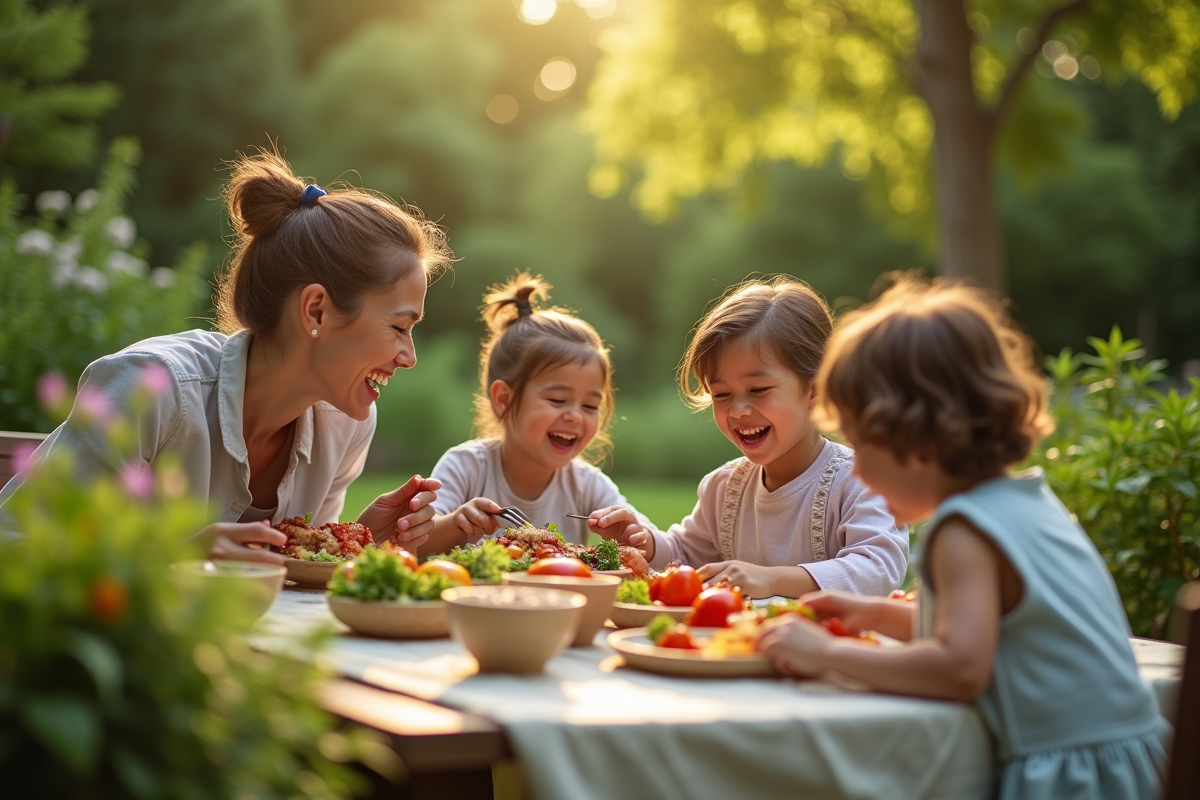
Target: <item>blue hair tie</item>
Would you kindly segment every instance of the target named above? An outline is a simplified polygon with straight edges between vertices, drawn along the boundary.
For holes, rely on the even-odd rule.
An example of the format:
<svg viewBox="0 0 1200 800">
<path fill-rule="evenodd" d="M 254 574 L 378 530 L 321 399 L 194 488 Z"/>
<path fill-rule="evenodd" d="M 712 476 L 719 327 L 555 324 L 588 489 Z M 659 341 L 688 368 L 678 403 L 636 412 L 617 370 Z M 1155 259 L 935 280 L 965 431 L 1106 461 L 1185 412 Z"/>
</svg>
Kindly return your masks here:
<svg viewBox="0 0 1200 800">
<path fill-rule="evenodd" d="M 306 207 L 315 205 L 318 198 L 328 193 L 322 188 L 314 184 L 308 184 L 303 191 L 299 201 L 300 207 Z"/>
</svg>

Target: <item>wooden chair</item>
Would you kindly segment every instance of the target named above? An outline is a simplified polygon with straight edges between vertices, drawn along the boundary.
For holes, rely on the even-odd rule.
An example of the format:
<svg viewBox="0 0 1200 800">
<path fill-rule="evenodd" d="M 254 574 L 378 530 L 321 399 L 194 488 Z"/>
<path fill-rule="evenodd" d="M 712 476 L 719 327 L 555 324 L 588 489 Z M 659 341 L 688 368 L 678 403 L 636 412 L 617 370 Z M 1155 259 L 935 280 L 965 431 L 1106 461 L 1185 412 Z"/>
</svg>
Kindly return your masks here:
<svg viewBox="0 0 1200 800">
<path fill-rule="evenodd" d="M 1195 800 L 1200 797 L 1200 581 L 1194 581 L 1181 588 L 1176 597 L 1171 638 L 1187 647 L 1180 686 L 1173 743 L 1164 796 L 1164 800 Z"/>
<path fill-rule="evenodd" d="M 0 488 L 15 474 L 13 458 L 19 448 L 26 445 L 37 446 L 48 434 L 0 431 Z"/>
</svg>

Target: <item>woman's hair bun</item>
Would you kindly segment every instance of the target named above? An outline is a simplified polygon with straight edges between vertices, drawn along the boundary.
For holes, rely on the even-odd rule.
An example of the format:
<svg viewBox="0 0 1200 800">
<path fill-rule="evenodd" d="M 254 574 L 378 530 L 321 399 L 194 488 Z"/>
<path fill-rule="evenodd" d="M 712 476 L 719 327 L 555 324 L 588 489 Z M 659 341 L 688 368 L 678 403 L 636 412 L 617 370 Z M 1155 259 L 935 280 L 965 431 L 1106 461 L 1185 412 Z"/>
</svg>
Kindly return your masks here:
<svg viewBox="0 0 1200 800">
<path fill-rule="evenodd" d="M 307 184 L 296 177 L 288 165 L 276 152 L 262 151 L 252 155 L 239 157 L 233 164 L 232 173 L 224 191 L 224 197 L 234 229 L 244 239 L 267 237 L 276 231 L 287 216 L 300 208 L 300 198 Z"/>
<path fill-rule="evenodd" d="M 495 332 L 502 331 L 520 319 L 531 316 L 534 311 L 534 299 L 548 301 L 551 285 L 540 276 L 533 276 L 527 272 L 520 272 L 505 283 L 492 285 L 485 296 L 481 315 L 491 331 Z"/>
</svg>

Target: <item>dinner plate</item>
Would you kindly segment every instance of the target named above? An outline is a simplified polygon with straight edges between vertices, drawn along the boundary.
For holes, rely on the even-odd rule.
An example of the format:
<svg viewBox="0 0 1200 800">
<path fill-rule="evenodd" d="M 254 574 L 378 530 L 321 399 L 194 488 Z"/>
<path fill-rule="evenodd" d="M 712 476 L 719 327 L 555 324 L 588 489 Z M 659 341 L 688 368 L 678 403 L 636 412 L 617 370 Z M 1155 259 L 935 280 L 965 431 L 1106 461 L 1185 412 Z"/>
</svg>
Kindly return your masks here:
<svg viewBox="0 0 1200 800">
<path fill-rule="evenodd" d="M 449 627 L 446 603 L 439 601 L 422 601 L 394 602 L 365 601 L 341 596 L 327 595 L 327 601 L 332 614 L 356 633 L 373 637 L 395 639 L 425 639 L 449 637 Z"/>
<path fill-rule="evenodd" d="M 678 622 L 683 622 L 692 609 L 690 606 L 643 605 L 615 602 L 609 618 L 617 628 L 628 628 L 643 627 L 649 624 L 652 619 L 660 614 L 666 614 Z"/>
<path fill-rule="evenodd" d="M 629 666 L 636 669 L 665 675 L 689 677 L 768 677 L 776 674 L 768 658 L 761 653 L 735 654 L 718 657 L 706 656 L 702 652 L 658 647 L 652 644 L 646 636 L 644 628 L 633 628 L 610 633 L 607 638 L 608 643 L 623 657 Z M 691 631 L 698 644 L 706 640 L 716 630 L 700 628 Z"/>
<path fill-rule="evenodd" d="M 334 572 L 340 562 L 317 562 L 288 558 L 285 564 L 287 571 L 287 580 L 291 581 L 302 587 L 309 588 L 325 589 L 327 584 L 332 578 Z"/>
</svg>

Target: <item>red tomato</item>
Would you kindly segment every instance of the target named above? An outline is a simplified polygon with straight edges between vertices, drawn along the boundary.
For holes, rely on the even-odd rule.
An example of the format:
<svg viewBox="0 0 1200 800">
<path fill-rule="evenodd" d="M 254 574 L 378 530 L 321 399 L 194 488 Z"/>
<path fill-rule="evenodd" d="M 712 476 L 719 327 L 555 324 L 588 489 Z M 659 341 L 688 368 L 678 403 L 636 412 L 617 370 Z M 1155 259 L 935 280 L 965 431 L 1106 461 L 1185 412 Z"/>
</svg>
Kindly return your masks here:
<svg viewBox="0 0 1200 800">
<path fill-rule="evenodd" d="M 661 603 L 662 574 L 654 574 L 648 578 L 648 583 L 649 597 L 653 603 Z"/>
<path fill-rule="evenodd" d="M 658 647 L 692 650 L 698 650 L 699 648 L 692 639 L 685 626 L 679 625 L 673 630 L 668 630 L 661 635 L 656 643 Z"/>
<path fill-rule="evenodd" d="M 90 604 L 93 615 L 100 621 L 106 623 L 118 622 L 125 614 L 128 604 L 128 592 L 124 584 L 110 576 L 102 576 L 93 583 L 90 592 Z"/>
<path fill-rule="evenodd" d="M 459 564 L 445 560 L 436 559 L 427 561 L 418 568 L 417 573 L 441 573 L 453 583 L 460 585 L 470 585 L 472 581 L 470 574 L 464 567 Z"/>
<path fill-rule="evenodd" d="M 672 571 L 668 571 L 662 578 L 659 598 L 665 606 L 690 606 L 701 593 L 703 589 L 703 583 L 696 570 L 689 566 L 683 565 Z"/>
<path fill-rule="evenodd" d="M 539 547 L 536 553 L 536 557 L 539 559 L 550 559 L 564 557 L 564 553 L 558 549 L 550 546 L 542 545 L 544 546 Z"/>
<path fill-rule="evenodd" d="M 552 575 L 574 577 L 591 577 L 592 573 L 589 567 L 577 559 L 571 558 L 557 557 L 559 558 L 543 558 L 535 562 L 528 570 L 529 575 Z"/>
<path fill-rule="evenodd" d="M 690 620 L 690 624 L 697 627 L 729 627 L 728 615 L 739 612 L 743 609 L 743 601 L 740 592 L 727 586 L 714 586 L 701 592 L 693 604 L 693 610 Z"/>
<path fill-rule="evenodd" d="M 345 576 L 345 580 L 349 583 L 354 582 L 355 567 L 354 562 L 350 561 L 339 563 L 334 571 L 334 576 L 341 574 Z"/>
<path fill-rule="evenodd" d="M 823 619 L 820 624 L 824 627 L 831 633 L 837 636 L 841 637 L 849 635 L 839 618 L 834 617 Z"/>
</svg>

